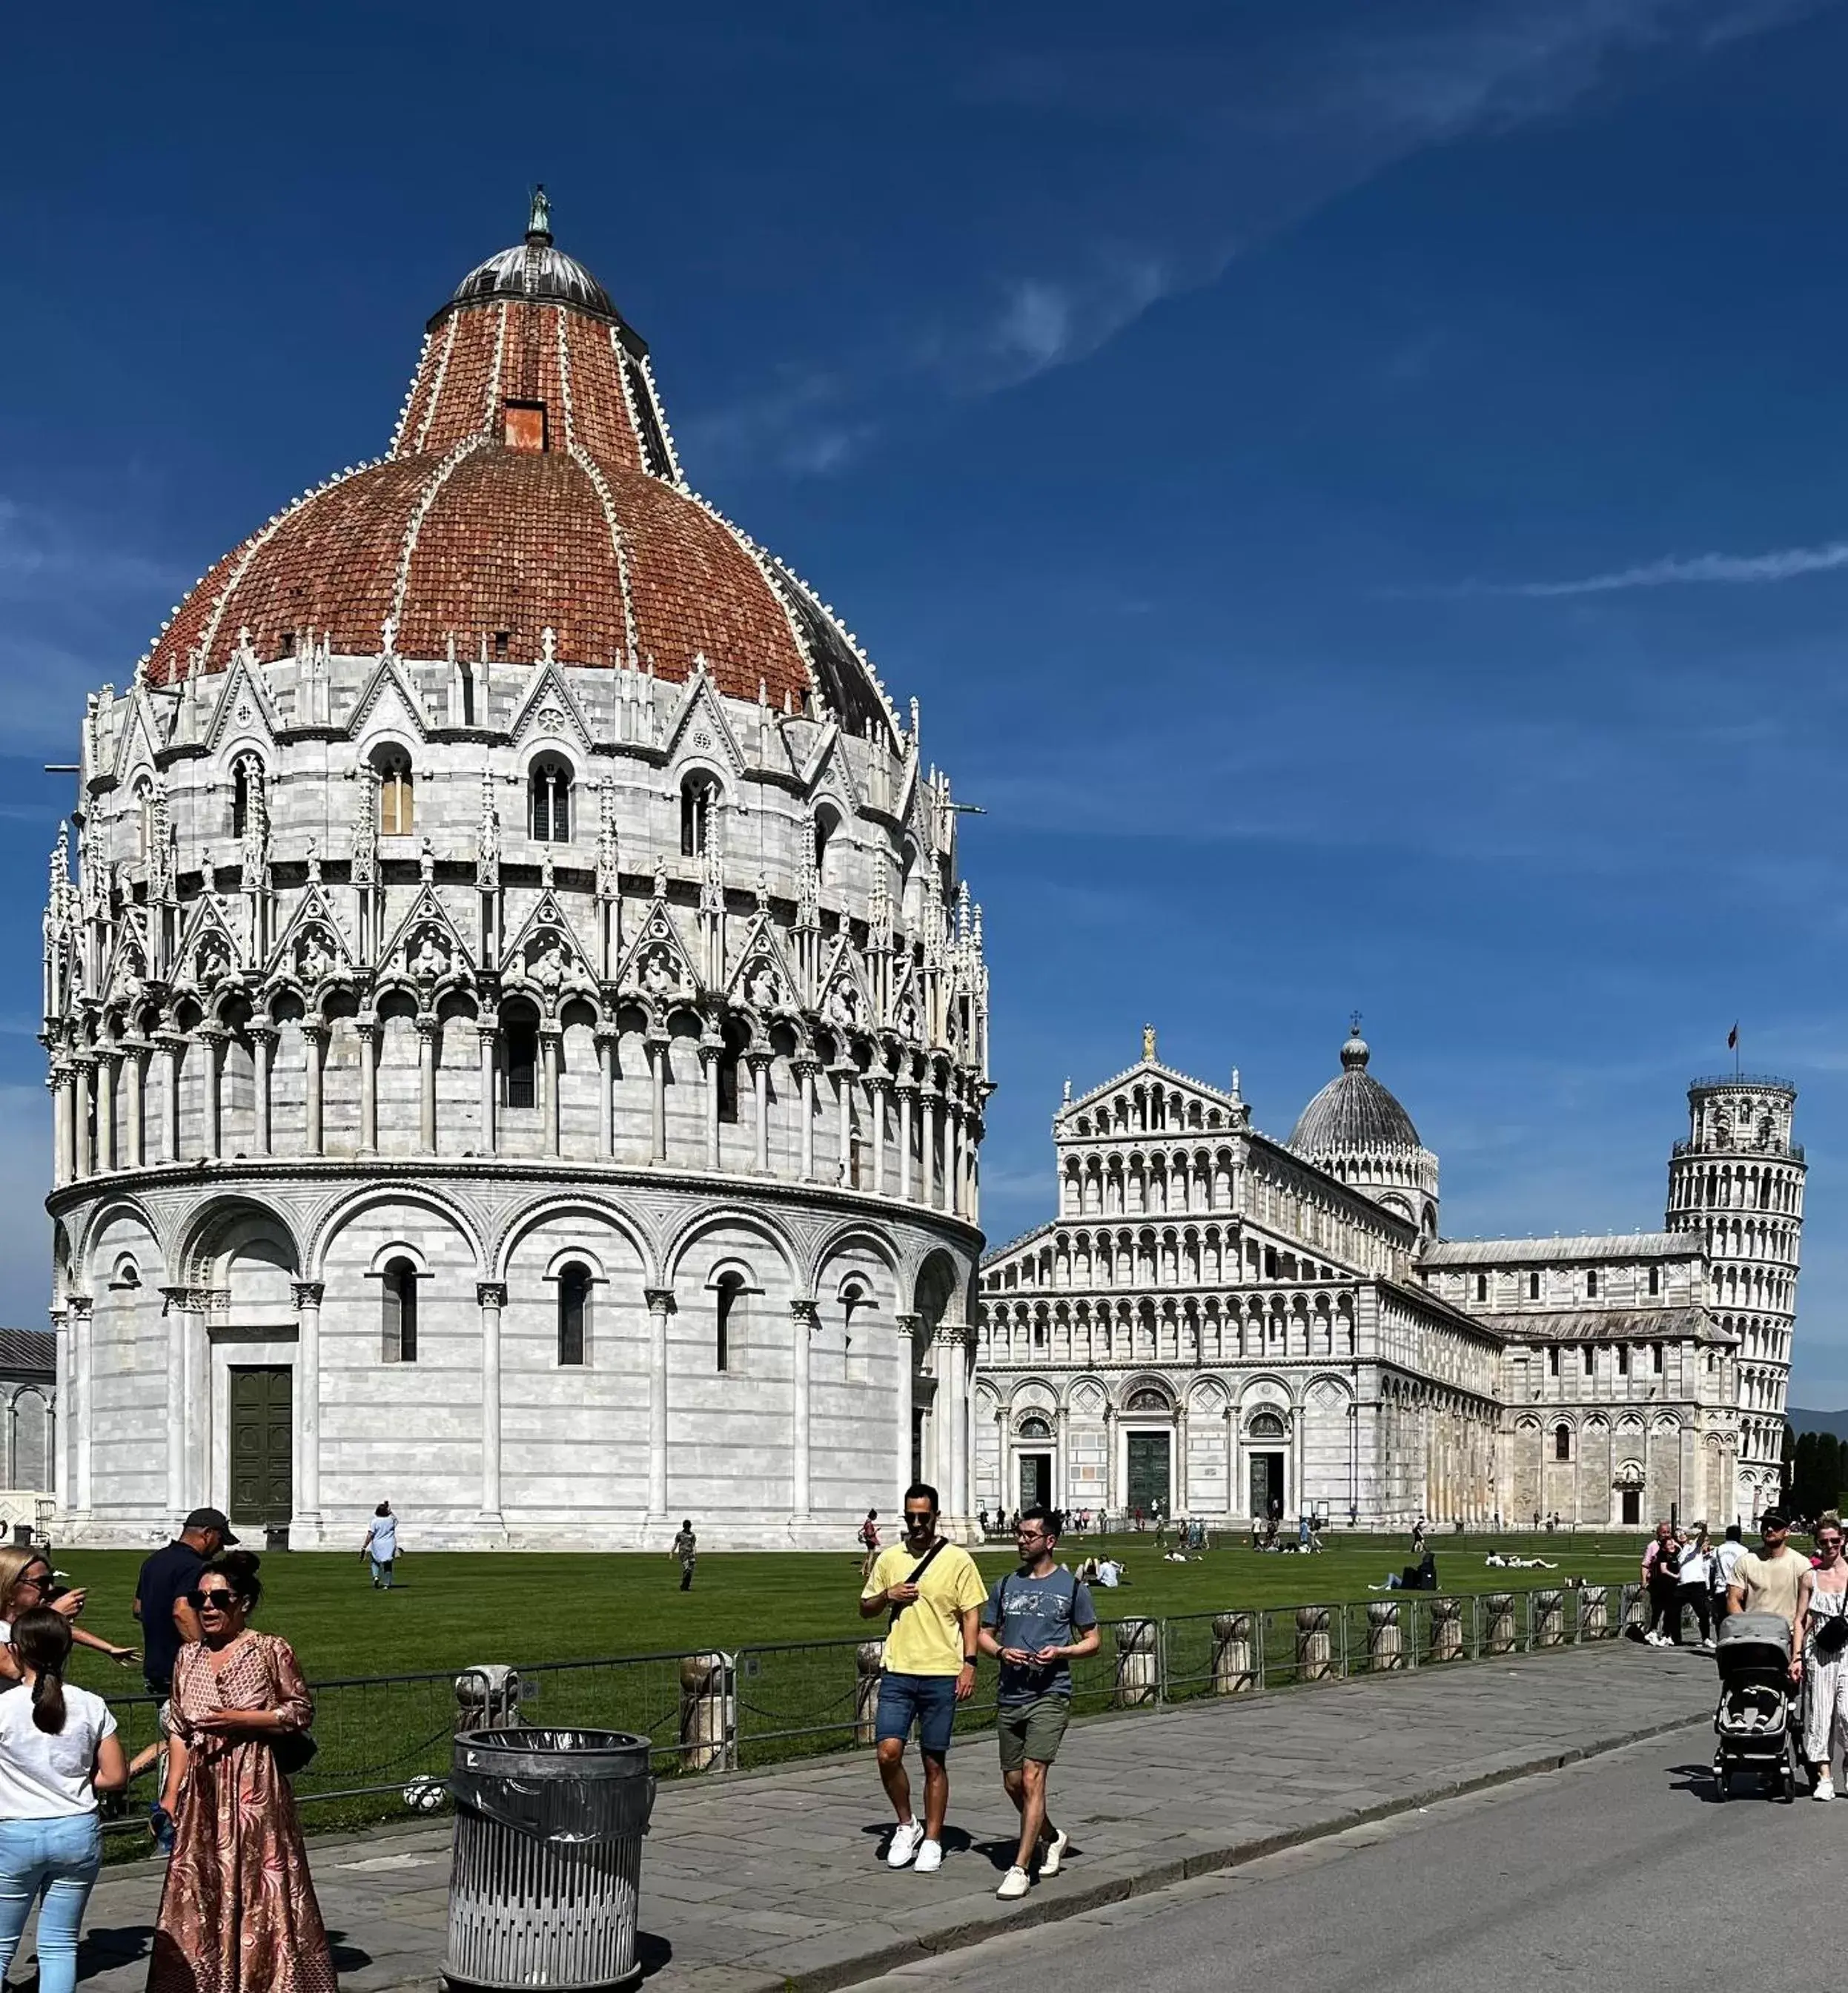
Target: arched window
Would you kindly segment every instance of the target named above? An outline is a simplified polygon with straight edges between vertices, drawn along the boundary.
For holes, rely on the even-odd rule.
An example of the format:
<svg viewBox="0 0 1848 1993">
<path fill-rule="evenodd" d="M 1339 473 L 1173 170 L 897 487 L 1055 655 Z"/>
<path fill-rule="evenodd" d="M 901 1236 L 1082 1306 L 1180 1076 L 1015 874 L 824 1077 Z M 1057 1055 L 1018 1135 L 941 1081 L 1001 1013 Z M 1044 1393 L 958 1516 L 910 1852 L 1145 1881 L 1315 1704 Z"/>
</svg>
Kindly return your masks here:
<svg viewBox="0 0 1848 1993">
<path fill-rule="evenodd" d="M 501 1029 L 505 1106 L 531 1109 L 537 1105 L 536 1080 L 538 1054 L 538 1036 L 537 1019 L 523 1010 L 504 1017 Z"/>
<path fill-rule="evenodd" d="M 869 1296 L 864 1287 L 856 1280 L 849 1282 L 842 1290 L 841 1294 L 845 1342 L 850 1347 L 852 1325 L 856 1315 L 869 1305 Z"/>
<path fill-rule="evenodd" d="M 745 1286 L 743 1275 L 729 1270 L 719 1276 L 715 1284 L 715 1368 L 719 1373 L 732 1369 L 735 1335 L 740 1324 L 736 1307 Z"/>
<path fill-rule="evenodd" d="M 709 776 L 695 773 L 687 777 L 681 787 L 681 847 L 682 856 L 702 856 L 709 849 L 716 798 L 716 785 Z"/>
<path fill-rule="evenodd" d="M 558 1363 L 579 1366 L 586 1362 L 586 1326 L 592 1277 L 587 1267 L 574 1262 L 562 1269 L 558 1278 Z"/>
<path fill-rule="evenodd" d="M 717 1055 L 718 1118 L 722 1123 L 736 1125 L 740 1120 L 740 1062 L 749 1040 L 749 1033 L 737 1020 L 730 1019 L 724 1027 L 722 1048 Z"/>
<path fill-rule="evenodd" d="M 1555 1427 L 1553 1436 L 1555 1459 L 1558 1461 L 1570 1461 L 1572 1457 L 1571 1445 L 1572 1434 L 1570 1425 L 1562 1422 Z"/>
<path fill-rule="evenodd" d="M 415 1362 L 418 1352 L 417 1270 L 408 1259 L 400 1257 L 388 1262 L 383 1275 L 382 1333 L 382 1358 L 387 1363 Z"/>
<path fill-rule="evenodd" d="M 572 770 L 557 756 L 545 756 L 534 764 L 529 778 L 529 827 L 531 838 L 535 842 L 561 843 L 570 841 L 572 780 Z"/>
<path fill-rule="evenodd" d="M 148 860 L 152 853 L 155 839 L 154 791 L 151 781 L 145 775 L 137 779 L 134 791 L 136 808 L 137 857 L 142 861 Z"/>
<path fill-rule="evenodd" d="M 813 832 L 816 876 L 818 880 L 826 884 L 828 880 L 827 854 L 835 834 L 839 826 L 839 819 L 832 810 L 825 808 L 817 811 L 814 819 Z"/>
<path fill-rule="evenodd" d="M 379 832 L 384 836 L 408 836 L 413 832 L 413 779 L 409 757 L 401 749 L 393 748 L 383 751 L 374 761 L 380 778 Z"/>
<path fill-rule="evenodd" d="M 1599 1287 L 1598 1273 L 1594 1270 L 1587 1271 L 1586 1293 L 1588 1298 L 1595 1298 L 1598 1296 Z"/>
<path fill-rule="evenodd" d="M 249 820 L 250 781 L 248 761 L 241 757 L 234 771 L 231 815 L 231 835 L 241 840 L 246 833 Z"/>
<path fill-rule="evenodd" d="M 1538 1271 L 1532 1271 L 1529 1275 L 1529 1297 L 1532 1300 L 1538 1300 L 1540 1297 L 1540 1276 Z"/>
<path fill-rule="evenodd" d="M 1652 1295 L 1658 1294 L 1660 1289 L 1660 1267 L 1652 1263 L 1648 1270 L 1648 1291 Z"/>
<path fill-rule="evenodd" d="M 1476 1286 L 1475 1297 L 1478 1303 L 1488 1300 L 1488 1277 L 1486 1274 L 1478 1273 L 1476 1277 Z"/>
</svg>

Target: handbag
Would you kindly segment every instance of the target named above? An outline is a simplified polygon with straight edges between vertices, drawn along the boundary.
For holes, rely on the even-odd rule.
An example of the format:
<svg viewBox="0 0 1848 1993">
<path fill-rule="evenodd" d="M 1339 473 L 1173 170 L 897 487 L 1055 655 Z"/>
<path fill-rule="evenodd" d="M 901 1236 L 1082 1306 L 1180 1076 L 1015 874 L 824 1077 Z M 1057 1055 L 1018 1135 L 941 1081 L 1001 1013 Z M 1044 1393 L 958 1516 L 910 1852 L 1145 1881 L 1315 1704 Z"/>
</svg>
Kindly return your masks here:
<svg viewBox="0 0 1848 1993">
<path fill-rule="evenodd" d="M 285 1778 L 292 1779 L 307 1768 L 318 1754 L 318 1744 L 310 1731 L 278 1731 L 268 1739 L 276 1766 Z M 281 1700 L 282 1685 L 276 1677 L 273 1663 L 266 1654 L 273 1693 Z"/>
<path fill-rule="evenodd" d="M 1848 1646 L 1848 1608 L 1829 1617 L 1810 1635 L 1810 1645 L 1821 1654 L 1831 1658 Z"/>
</svg>

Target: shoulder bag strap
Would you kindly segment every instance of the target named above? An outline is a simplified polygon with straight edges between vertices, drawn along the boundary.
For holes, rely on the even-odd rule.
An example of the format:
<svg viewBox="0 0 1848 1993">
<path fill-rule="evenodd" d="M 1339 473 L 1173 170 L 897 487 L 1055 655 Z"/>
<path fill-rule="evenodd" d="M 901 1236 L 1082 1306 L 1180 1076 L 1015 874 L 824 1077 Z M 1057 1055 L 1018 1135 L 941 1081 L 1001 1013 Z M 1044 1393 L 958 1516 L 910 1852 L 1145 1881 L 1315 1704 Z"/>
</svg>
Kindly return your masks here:
<svg viewBox="0 0 1848 1993">
<path fill-rule="evenodd" d="M 941 1552 L 948 1547 L 946 1540 L 939 1538 L 932 1546 L 904 1581 L 910 1584 L 917 1584 Z M 891 1612 L 891 1620 L 894 1625 L 905 1607 L 901 1604 L 893 1606 Z"/>
</svg>

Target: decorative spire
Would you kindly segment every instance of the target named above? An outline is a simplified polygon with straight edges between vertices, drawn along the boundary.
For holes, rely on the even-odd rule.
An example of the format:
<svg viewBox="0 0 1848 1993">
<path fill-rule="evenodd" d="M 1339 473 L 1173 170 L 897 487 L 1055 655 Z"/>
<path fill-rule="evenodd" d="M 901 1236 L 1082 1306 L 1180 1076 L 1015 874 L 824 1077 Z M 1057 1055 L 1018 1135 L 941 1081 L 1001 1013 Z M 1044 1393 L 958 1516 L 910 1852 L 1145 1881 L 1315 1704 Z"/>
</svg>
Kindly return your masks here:
<svg viewBox="0 0 1848 1993">
<path fill-rule="evenodd" d="M 525 238 L 527 242 L 535 246 L 548 246 L 553 241 L 550 203 L 543 183 L 538 183 L 533 188 L 530 199 L 529 215 Z"/>
<path fill-rule="evenodd" d="M 1143 1057 L 1144 1063 L 1154 1063 L 1156 1055 L 1156 1028 L 1151 1024 L 1147 1024 L 1143 1028 Z"/>
<path fill-rule="evenodd" d="M 1364 1070 L 1370 1060 L 1370 1048 L 1360 1035 L 1361 1014 L 1357 1009 L 1351 1016 L 1351 1034 L 1341 1049 L 1341 1060 L 1344 1069 L 1348 1071 Z"/>
</svg>

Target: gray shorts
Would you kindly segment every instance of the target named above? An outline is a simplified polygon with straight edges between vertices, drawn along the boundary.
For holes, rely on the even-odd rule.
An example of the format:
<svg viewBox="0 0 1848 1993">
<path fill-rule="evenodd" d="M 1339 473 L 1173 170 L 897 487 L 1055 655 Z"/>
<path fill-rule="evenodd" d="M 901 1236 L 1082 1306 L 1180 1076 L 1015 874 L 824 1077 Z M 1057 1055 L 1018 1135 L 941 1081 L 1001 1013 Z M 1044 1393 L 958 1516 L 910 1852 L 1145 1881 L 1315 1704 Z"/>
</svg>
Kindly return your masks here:
<svg viewBox="0 0 1848 1993">
<path fill-rule="evenodd" d="M 1005 1772 L 1019 1771 L 1027 1761 L 1049 1766 L 1054 1761 L 1069 1719 L 1071 1705 L 1069 1696 L 1047 1693 L 1030 1702 L 1002 1705 L 997 1711 L 996 1725 L 1001 1769 Z"/>
</svg>

